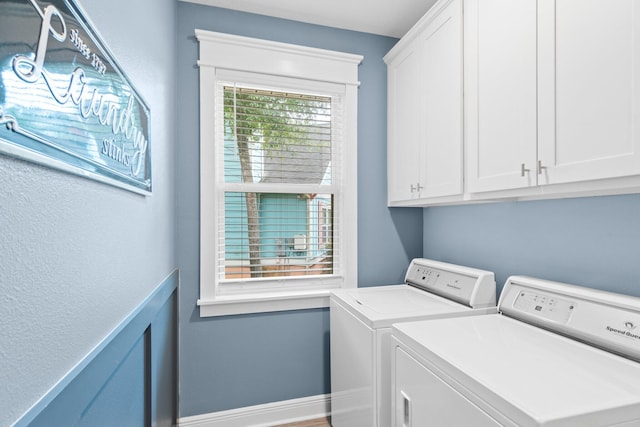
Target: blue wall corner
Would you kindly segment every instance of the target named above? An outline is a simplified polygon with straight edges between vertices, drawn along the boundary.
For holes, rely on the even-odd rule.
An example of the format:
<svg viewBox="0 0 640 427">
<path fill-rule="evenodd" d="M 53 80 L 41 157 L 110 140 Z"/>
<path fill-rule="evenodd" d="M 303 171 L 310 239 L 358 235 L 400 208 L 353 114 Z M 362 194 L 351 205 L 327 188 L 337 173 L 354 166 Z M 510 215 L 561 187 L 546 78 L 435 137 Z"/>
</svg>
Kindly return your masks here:
<svg viewBox="0 0 640 427">
<path fill-rule="evenodd" d="M 199 165 L 199 103 L 198 45 L 194 36 L 194 29 L 213 31 L 362 55 L 364 59 L 359 67 L 358 112 L 358 274 L 359 287 L 400 283 L 410 259 L 422 255 L 422 209 L 397 210 L 388 208 L 386 191 L 387 113 L 387 73 L 383 57 L 396 43 L 397 39 L 251 14 L 178 1 L 178 59 L 180 147 L 176 154 L 177 168 L 180 172 L 176 183 L 177 205 L 177 254 L 181 277 L 180 304 L 180 417 L 188 417 L 261 404 L 330 393 L 329 309 L 320 309 L 210 318 L 200 318 L 196 302 L 199 297 L 199 170 L 194 165 Z"/>
</svg>

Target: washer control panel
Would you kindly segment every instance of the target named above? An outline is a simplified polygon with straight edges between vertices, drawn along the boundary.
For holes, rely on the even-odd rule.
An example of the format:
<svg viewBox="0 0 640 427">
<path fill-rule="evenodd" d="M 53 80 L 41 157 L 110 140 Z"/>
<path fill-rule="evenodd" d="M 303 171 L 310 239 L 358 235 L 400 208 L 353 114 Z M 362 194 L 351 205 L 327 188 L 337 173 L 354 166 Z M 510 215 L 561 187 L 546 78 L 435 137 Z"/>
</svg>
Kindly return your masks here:
<svg viewBox="0 0 640 427">
<path fill-rule="evenodd" d="M 457 265 L 424 259 L 414 259 L 407 270 L 405 281 L 408 284 L 453 300 L 474 308 L 495 307 L 496 303 L 495 282 L 494 273 Z"/>
<path fill-rule="evenodd" d="M 438 289 L 447 290 L 452 293 L 457 295 L 461 298 L 468 299 L 471 292 L 476 282 L 476 278 L 448 271 L 439 270 L 435 268 L 416 265 L 414 270 L 410 276 L 411 283 L 426 289 Z"/>
</svg>

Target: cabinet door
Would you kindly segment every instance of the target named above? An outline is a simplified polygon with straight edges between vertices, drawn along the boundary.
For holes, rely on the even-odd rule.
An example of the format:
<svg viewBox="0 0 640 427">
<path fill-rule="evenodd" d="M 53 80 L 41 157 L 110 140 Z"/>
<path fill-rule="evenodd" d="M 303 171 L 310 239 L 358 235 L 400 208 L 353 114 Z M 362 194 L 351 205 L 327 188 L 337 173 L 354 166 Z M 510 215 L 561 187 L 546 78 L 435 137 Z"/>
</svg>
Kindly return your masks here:
<svg viewBox="0 0 640 427">
<path fill-rule="evenodd" d="M 539 157 L 543 167 L 540 183 L 557 183 L 624 176 L 640 173 L 640 2 L 636 0 L 539 0 L 539 31 L 540 37 L 539 82 Z"/>
<path fill-rule="evenodd" d="M 389 136 L 388 147 L 388 194 L 389 202 L 455 195 L 462 193 L 462 32 L 462 0 L 445 0 L 436 4 L 408 35 L 413 41 L 399 47 L 388 67 Z"/>
<path fill-rule="evenodd" d="M 520 188 L 536 185 L 537 133 L 536 65 L 537 61 L 536 39 L 537 21 L 536 0 L 465 0 L 465 118 L 468 184 L 470 192 L 476 192 Z"/>
<path fill-rule="evenodd" d="M 418 48 L 419 42 L 415 42 L 410 46 L 397 58 L 388 67 L 388 162 L 388 202 L 410 200 L 418 197 L 417 189 L 421 159 L 420 144 L 421 132 L 421 122 L 424 110 L 423 106 L 422 87 L 423 81 L 421 72 L 422 68 L 422 52 Z"/>
<path fill-rule="evenodd" d="M 422 46 L 424 54 L 424 94 L 425 112 L 422 120 L 424 136 L 424 161 L 420 181 L 422 188 L 420 197 L 435 197 L 462 194 L 462 146 L 463 142 L 462 99 L 462 0 L 453 0 L 429 23 L 425 31 Z"/>
</svg>

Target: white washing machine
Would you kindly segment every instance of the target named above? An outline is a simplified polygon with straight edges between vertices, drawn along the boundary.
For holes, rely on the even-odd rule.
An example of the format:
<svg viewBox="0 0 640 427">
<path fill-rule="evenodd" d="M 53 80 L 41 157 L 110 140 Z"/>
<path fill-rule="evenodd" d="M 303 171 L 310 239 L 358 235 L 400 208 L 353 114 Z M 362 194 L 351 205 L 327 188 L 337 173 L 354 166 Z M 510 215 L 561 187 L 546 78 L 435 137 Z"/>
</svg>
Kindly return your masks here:
<svg viewBox="0 0 640 427">
<path fill-rule="evenodd" d="M 570 427 L 597 426 L 640 427 L 640 298 L 626 296 L 515 275 L 507 281 L 499 302 L 499 314 L 476 317 L 405 323 L 393 326 L 393 410 L 395 427 L 523 426 Z"/>
<path fill-rule="evenodd" d="M 410 264 L 405 277 L 406 284 L 335 291 L 330 298 L 331 391 L 332 427 L 389 427 L 391 420 L 391 399 L 390 349 L 391 324 L 398 322 L 437 318 L 486 314 L 496 312 L 496 290 L 494 273 L 425 259 L 414 259 Z"/>
</svg>

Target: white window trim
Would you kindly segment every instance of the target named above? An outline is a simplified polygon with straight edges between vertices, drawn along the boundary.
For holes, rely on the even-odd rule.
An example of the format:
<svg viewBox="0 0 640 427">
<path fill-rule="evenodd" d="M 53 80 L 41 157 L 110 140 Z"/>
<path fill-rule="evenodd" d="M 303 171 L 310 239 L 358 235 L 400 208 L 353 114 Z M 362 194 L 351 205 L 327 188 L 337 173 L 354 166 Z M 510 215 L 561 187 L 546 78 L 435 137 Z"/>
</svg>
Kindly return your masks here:
<svg viewBox="0 0 640 427">
<path fill-rule="evenodd" d="M 304 290 L 269 287 L 263 290 L 247 292 L 241 285 L 236 293 L 221 292 L 216 281 L 216 247 L 216 222 L 203 220 L 215 217 L 217 208 L 214 188 L 215 176 L 215 124 L 213 119 L 215 111 L 214 93 L 216 80 L 230 73 L 254 73 L 268 79 L 302 79 L 309 83 L 334 84 L 344 88 L 344 128 L 345 144 L 343 148 L 345 166 L 343 170 L 344 197 L 340 220 L 342 225 L 342 274 L 341 288 L 357 288 L 357 112 L 358 66 L 362 61 L 362 56 L 195 29 L 195 35 L 199 42 L 200 96 L 200 298 L 197 302 L 202 317 L 327 307 L 329 303 L 329 294 L 336 284 L 324 285 L 321 277 L 309 277 L 310 286 Z"/>
</svg>

